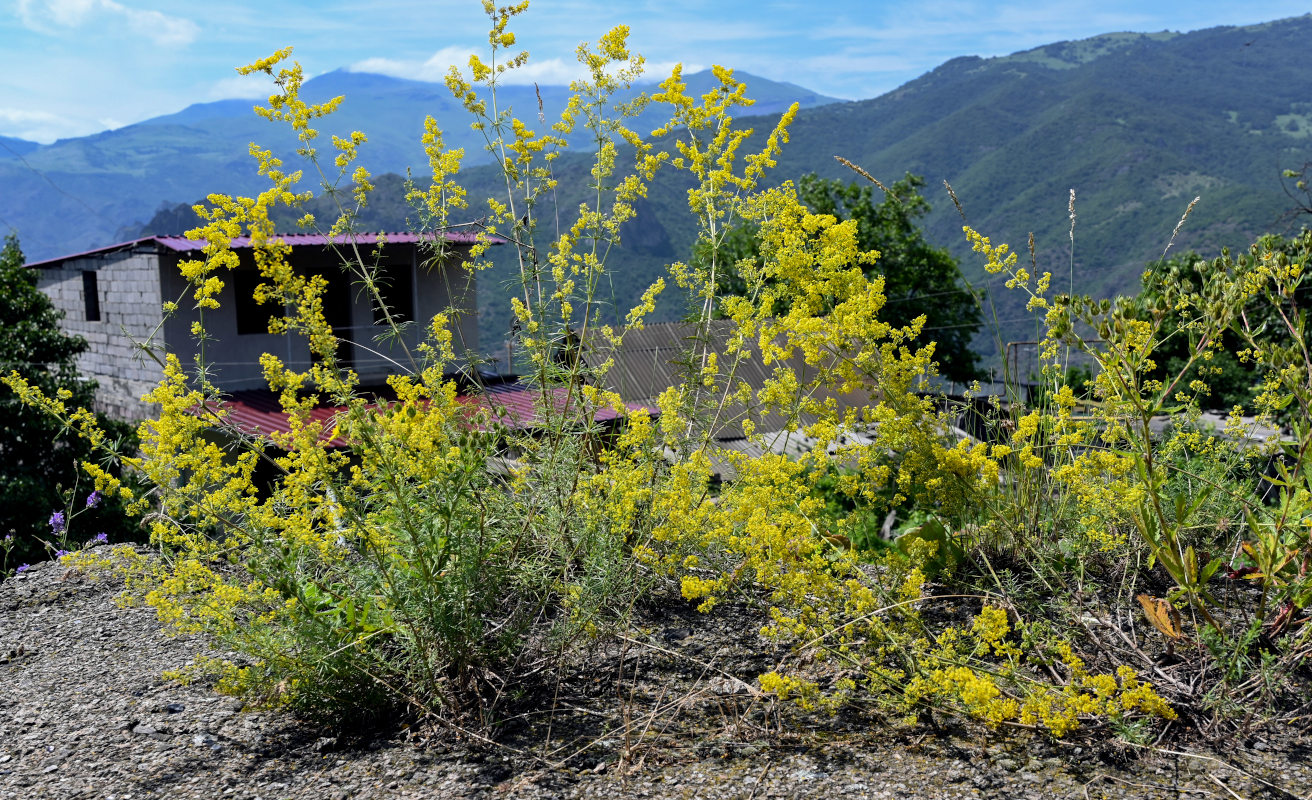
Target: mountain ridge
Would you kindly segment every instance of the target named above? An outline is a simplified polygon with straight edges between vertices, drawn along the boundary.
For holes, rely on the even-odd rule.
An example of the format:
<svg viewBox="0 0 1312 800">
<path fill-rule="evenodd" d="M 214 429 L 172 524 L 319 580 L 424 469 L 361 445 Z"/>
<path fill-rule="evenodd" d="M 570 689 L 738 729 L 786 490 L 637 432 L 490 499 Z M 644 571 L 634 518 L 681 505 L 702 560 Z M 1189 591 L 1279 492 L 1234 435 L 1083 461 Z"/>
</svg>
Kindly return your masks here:
<svg viewBox="0 0 1312 800">
<path fill-rule="evenodd" d="M 859 179 L 832 159 L 841 154 L 889 184 L 907 171 L 927 176 L 926 195 L 935 208 L 924 222 L 931 241 L 950 246 L 975 284 L 997 289 L 998 279 L 985 275 L 961 236 L 961 221 L 940 182 L 951 182 L 973 227 L 1022 251 L 1030 231 L 1036 235 L 1035 263 L 1061 286 L 1100 295 L 1135 290 L 1144 263 L 1160 256 L 1191 198 L 1203 196 L 1174 241 L 1175 251 L 1245 247 L 1256 235 L 1272 230 L 1290 202 L 1281 190 L 1279 170 L 1312 160 L 1312 71 L 1301 56 L 1312 30 L 1311 14 L 1253 25 L 1220 27 L 1185 33 L 1112 33 L 1073 42 L 1057 42 L 1004 56 L 954 58 L 885 95 L 865 100 L 816 104 L 801 111 L 778 163 L 777 181 L 814 171 L 825 177 Z M 187 123 L 230 109 L 201 103 L 172 115 L 116 132 L 120 154 L 105 154 L 95 136 L 66 145 L 81 172 L 76 177 L 110 197 L 124 182 L 110 155 L 124 160 L 131 181 L 152 181 L 165 211 L 177 202 L 193 202 L 209 190 L 252 191 L 259 187 L 245 152 L 217 152 Z M 620 300 L 655 276 L 667 261 L 685 256 L 691 234 L 682 206 L 684 185 L 653 186 L 646 230 L 629 229 L 633 245 L 622 251 L 616 293 Z M 400 95 L 426 92 L 436 84 L 392 83 L 385 76 L 337 71 L 306 83 L 310 99 L 325 99 L 334 89 L 351 83 L 389 85 Z M 149 169 L 159 152 L 159 139 L 201 164 L 210 180 L 203 190 L 189 190 L 182 177 Z M 162 206 L 107 202 L 97 213 L 118 219 L 116 232 Z M 406 152 L 376 131 L 393 127 L 385 116 L 374 115 L 373 139 L 363 151 L 386 161 Z M 762 137 L 774 124 L 772 102 L 784 102 L 777 94 L 751 110 L 769 113 L 740 120 Z M 534 87 L 507 87 L 507 102 L 517 108 L 530 103 L 529 124 L 538 119 Z M 25 250 L 52 255 L 84 249 L 71 242 L 55 249 L 24 236 Z M 274 129 L 251 113 L 243 124 L 265 145 Z M 1019 313 L 1013 300 L 1003 292 L 995 296 L 1003 319 Z M 471 192 L 491 185 L 476 167 L 468 172 Z M 1071 188 L 1076 192 L 1075 242 L 1072 248 L 1068 204 Z M 571 181 L 586 182 L 587 169 L 561 166 Z M 64 197 L 62 220 L 86 213 Z M 762 81 L 741 72 L 751 95 Z M 550 87 L 543 87 L 544 107 L 556 101 Z M 573 194 L 562 178 L 562 208 Z M 14 221 L 12 208 L 0 208 L 0 218 Z M 228 187 L 214 185 L 220 177 L 233 179 Z"/>
<path fill-rule="evenodd" d="M 0 218 L 17 228 L 28 256 L 37 259 L 109 244 L 123 229 L 139 226 L 161 207 L 194 200 L 214 191 L 250 194 L 263 186 L 247 153 L 250 141 L 269 147 L 292 163 L 297 140 L 289 131 L 253 114 L 254 100 L 230 99 L 194 104 L 179 111 L 107 131 L 36 146 L 18 145 L 27 163 L 0 157 Z M 361 150 L 361 162 L 373 172 L 402 172 L 411 165 L 423 171 L 426 160 L 420 141 L 426 114 L 437 116 L 449 146 L 465 148 L 467 164 L 490 163 L 492 157 L 483 151 L 481 136 L 470 129 L 465 113 L 444 85 L 337 69 L 306 81 L 302 96 L 314 103 L 345 95 L 340 110 L 321 125 L 320 147 L 330 151 L 329 134 L 347 135 L 354 130 L 366 130 L 371 140 Z M 538 120 L 538 96 L 542 97 L 545 119 L 555 119 L 566 104 L 566 86 L 504 86 L 501 108 L 525 109 L 519 115 L 531 124 Z M 796 100 L 804 106 L 838 101 L 797 86 L 742 74 L 762 91 L 756 110 L 776 114 Z M 714 80 L 709 70 L 684 76 L 691 92 L 706 91 Z M 652 113 L 638 119 L 636 127 L 649 130 L 665 122 Z M 69 229 L 68 219 L 82 220 L 77 229 Z"/>
</svg>

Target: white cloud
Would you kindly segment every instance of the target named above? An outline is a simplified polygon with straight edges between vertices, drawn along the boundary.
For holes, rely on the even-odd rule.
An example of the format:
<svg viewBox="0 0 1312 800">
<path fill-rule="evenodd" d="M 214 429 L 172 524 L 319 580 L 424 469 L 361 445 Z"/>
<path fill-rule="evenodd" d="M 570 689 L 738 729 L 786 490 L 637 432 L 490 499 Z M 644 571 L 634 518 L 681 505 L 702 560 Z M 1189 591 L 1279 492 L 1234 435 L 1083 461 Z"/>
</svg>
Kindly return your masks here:
<svg viewBox="0 0 1312 800">
<path fill-rule="evenodd" d="M 93 24 L 120 24 L 161 46 L 172 47 L 187 45 L 196 39 L 201 29 L 193 22 L 184 18 L 166 15 L 154 10 L 133 8 L 113 0 L 18 0 L 18 16 L 29 29 L 44 33 L 54 33 L 61 29 L 74 29 Z"/>
<path fill-rule="evenodd" d="M 77 120 L 42 111 L 0 107 L 0 134 L 47 144 L 57 139 L 85 135 L 103 129 L 97 123 L 85 120 Z"/>
<path fill-rule="evenodd" d="M 442 82 L 452 65 L 456 66 L 465 74 L 470 54 L 476 52 L 474 49 L 455 46 L 440 49 L 424 61 L 396 59 L 378 57 L 366 59 L 352 64 L 349 69 L 354 72 L 373 73 L 414 80 L 433 82 Z M 547 58 L 538 60 L 531 60 L 525 66 L 509 71 L 503 75 L 502 80 L 510 85 L 566 85 L 587 75 L 585 68 L 576 61 L 559 58 Z M 668 76 L 677 62 L 671 61 L 647 62 L 644 66 L 644 80 L 662 80 Z M 705 69 L 702 65 L 684 63 L 684 72 L 689 73 Z M 482 59 L 485 53 L 477 51 Z"/>
<path fill-rule="evenodd" d="M 266 99 L 278 89 L 268 76 L 263 74 L 253 74 L 244 76 L 235 76 L 218 80 L 211 85 L 208 93 L 210 98 L 215 100 L 228 99 Z"/>
<path fill-rule="evenodd" d="M 454 65 L 464 71 L 467 66 L 470 54 L 477 52 L 482 56 L 484 51 L 469 47 L 449 46 L 438 50 L 427 59 L 423 61 L 376 57 L 359 61 L 350 67 L 350 71 L 381 74 L 393 77 L 432 82 L 439 82 L 443 81 L 450 67 Z"/>
</svg>

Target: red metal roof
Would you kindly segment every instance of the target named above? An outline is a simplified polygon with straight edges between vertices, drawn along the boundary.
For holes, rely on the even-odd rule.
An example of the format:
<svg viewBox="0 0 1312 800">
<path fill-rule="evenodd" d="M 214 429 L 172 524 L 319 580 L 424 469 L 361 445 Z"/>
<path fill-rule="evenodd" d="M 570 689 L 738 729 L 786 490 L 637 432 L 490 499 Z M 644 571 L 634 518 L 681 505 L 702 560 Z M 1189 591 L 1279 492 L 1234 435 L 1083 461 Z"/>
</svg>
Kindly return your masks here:
<svg viewBox="0 0 1312 800">
<path fill-rule="evenodd" d="M 458 399 L 489 411 L 490 417 L 494 422 L 500 422 L 513 429 L 524 429 L 536 427 L 542 423 L 538 402 L 541 397 L 541 389 L 523 384 L 508 383 L 486 386 L 482 395 L 462 396 Z M 571 404 L 567 388 L 557 387 L 549 391 L 558 412 L 577 408 L 578 402 L 577 397 Z M 620 416 L 610 407 L 598 408 L 593 417 L 594 422 L 614 421 Z M 646 408 L 653 415 L 659 411 L 639 404 L 625 403 L 630 412 Z"/>
<path fill-rule="evenodd" d="M 231 392 L 221 405 L 227 413 L 228 421 L 245 434 L 268 440 L 272 439 L 273 434 L 290 434 L 289 414 L 283 410 L 276 395 L 270 390 L 245 390 Z M 323 433 L 319 439 L 332 447 L 345 447 L 349 443 L 340 437 L 332 437 L 336 414 L 346 411 L 344 407 L 316 407 L 311 412 L 311 420 L 323 423 Z"/>
<path fill-rule="evenodd" d="M 488 386 L 482 394 L 457 396 L 457 401 L 469 406 L 471 410 L 485 410 L 489 422 L 502 424 L 513 430 L 531 429 L 541 424 L 538 402 L 541 394 L 539 389 L 522 384 L 510 383 Z M 282 408 L 276 395 L 268 390 L 231 391 L 222 403 L 230 422 L 246 434 L 270 440 L 275 433 L 290 434 L 289 416 Z M 342 437 L 332 437 L 336 416 L 346 411 L 344 407 L 321 406 L 311 411 L 311 419 L 323 423 L 324 432 L 319 439 L 332 447 L 346 447 L 350 443 Z M 593 417 L 595 422 L 615 421 L 619 415 L 611 408 L 597 409 Z M 562 387 L 550 390 L 559 410 L 566 409 L 567 390 Z M 646 407 L 636 404 L 626 404 L 629 409 L 635 411 Z"/>
<path fill-rule="evenodd" d="M 198 252 L 204 248 L 206 242 L 173 235 L 154 235 L 59 257 L 28 263 L 27 267 L 42 267 L 79 258 L 96 256 L 143 247 L 162 248 L 176 252 Z M 385 237 L 386 243 L 413 243 L 421 241 L 434 241 L 437 237 L 437 233 L 384 232 L 374 233 L 343 234 L 332 237 L 321 234 L 296 233 L 276 234 L 274 238 L 294 247 L 352 243 L 371 246 L 377 242 L 379 236 Z M 477 234 L 472 230 L 456 230 L 443 233 L 446 241 L 453 244 L 471 245 L 477 241 Z M 233 238 L 230 247 L 238 249 L 251 247 L 251 238 L 247 236 Z M 506 240 L 499 237 L 492 237 L 492 244 L 503 244 Z"/>
</svg>

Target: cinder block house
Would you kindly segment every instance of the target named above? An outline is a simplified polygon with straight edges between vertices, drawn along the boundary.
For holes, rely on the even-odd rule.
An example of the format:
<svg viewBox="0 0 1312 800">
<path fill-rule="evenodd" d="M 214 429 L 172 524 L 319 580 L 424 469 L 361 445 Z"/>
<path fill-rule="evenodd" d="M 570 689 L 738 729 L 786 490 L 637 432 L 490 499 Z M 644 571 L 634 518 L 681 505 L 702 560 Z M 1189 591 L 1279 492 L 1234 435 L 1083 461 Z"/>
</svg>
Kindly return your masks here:
<svg viewBox="0 0 1312 800">
<path fill-rule="evenodd" d="M 199 257 L 203 243 L 178 236 L 151 236 L 28 265 L 40 271 L 39 286 L 65 314 L 64 330 L 85 337 L 91 346 L 79 359 L 79 370 L 99 383 L 97 401 L 101 410 L 121 418 L 140 421 L 154 411 L 140 399 L 161 379 L 161 368 L 141 354 L 133 342 L 152 341 L 190 365 L 198 349 L 189 329 L 197 316 L 189 289 L 178 268 L 180 261 Z M 400 319 L 427 322 L 435 314 L 454 308 L 452 330 L 457 352 L 477 352 L 476 283 L 473 273 L 461 268 L 461 251 L 475 242 L 473 233 L 445 233 L 450 250 L 444 263 L 434 263 L 430 236 L 389 232 L 380 251 L 383 295 Z M 249 238 L 241 237 L 232 242 L 241 266 L 220 278 L 225 282 L 219 309 L 206 311 L 206 327 L 214 340 L 207 344 L 206 360 L 214 366 L 213 381 L 227 393 L 265 388 L 259 357 L 269 351 L 293 368 L 306 369 L 311 359 L 304 338 L 268 334 L 268 319 L 281 310 L 254 302 L 252 292 L 260 282 Z M 338 357 L 360 375 L 362 385 L 381 384 L 389 374 L 403 370 L 400 346 L 376 341 L 382 315 L 343 271 L 333 246 L 347 243 L 344 236 L 332 243 L 323 235 L 291 234 L 280 237 L 292 247 L 288 262 L 303 274 L 322 274 L 329 280 L 324 312 L 340 341 Z M 356 242 L 366 254 L 373 250 L 379 234 L 357 234 Z M 411 348 L 423 338 L 425 325 L 409 326 L 404 334 Z M 178 302 L 181 310 L 166 320 L 161 305 L 170 300 Z"/>
</svg>

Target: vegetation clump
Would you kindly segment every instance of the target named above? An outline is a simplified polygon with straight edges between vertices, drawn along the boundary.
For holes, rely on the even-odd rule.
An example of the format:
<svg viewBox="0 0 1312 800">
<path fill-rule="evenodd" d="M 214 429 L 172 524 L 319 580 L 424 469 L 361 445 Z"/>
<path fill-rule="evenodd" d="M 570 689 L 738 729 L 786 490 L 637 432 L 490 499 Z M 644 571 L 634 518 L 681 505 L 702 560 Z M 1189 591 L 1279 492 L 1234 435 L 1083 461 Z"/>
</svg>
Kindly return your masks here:
<svg viewBox="0 0 1312 800">
<path fill-rule="evenodd" d="M 97 386 L 79 373 L 75 359 L 89 347 L 84 338 L 64 334 L 59 327 L 60 314 L 37 286 L 37 274 L 26 266 L 17 238 L 9 235 L 0 250 L 0 370 L 21 378 L 23 386 L 48 398 L 59 411 L 73 413 L 97 426 L 97 439 L 87 441 L 72 433 L 61 419 L 25 402 L 31 395 L 7 385 L 0 387 L 0 573 L 27 568 L 32 563 L 77 548 L 83 541 L 123 541 L 135 537 L 135 523 L 125 517 L 120 498 L 97 493 L 81 468 L 84 462 L 99 465 L 101 452 L 130 452 L 136 448 L 131 427 L 90 411 Z"/>
</svg>

